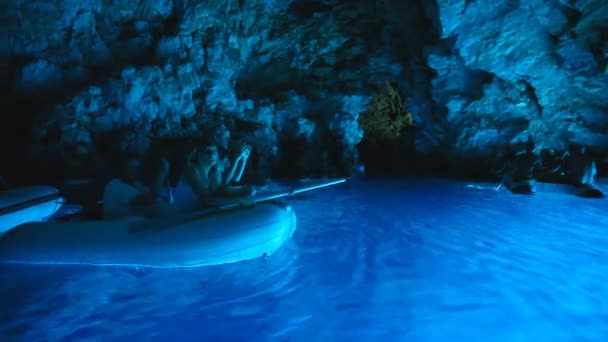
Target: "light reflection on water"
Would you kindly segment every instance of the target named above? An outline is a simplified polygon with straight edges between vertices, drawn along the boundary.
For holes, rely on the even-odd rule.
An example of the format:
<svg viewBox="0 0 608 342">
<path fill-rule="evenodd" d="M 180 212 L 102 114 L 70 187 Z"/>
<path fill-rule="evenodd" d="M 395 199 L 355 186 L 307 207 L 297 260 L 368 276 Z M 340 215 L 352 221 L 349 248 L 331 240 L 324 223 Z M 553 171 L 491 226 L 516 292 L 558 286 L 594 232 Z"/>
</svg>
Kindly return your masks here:
<svg viewBox="0 0 608 342">
<path fill-rule="evenodd" d="M 589 200 L 557 194 L 517 196 L 502 192 L 466 188 L 462 183 L 428 180 L 415 182 L 395 181 L 356 181 L 307 194 L 292 201 L 298 215 L 298 228 L 292 241 L 266 261 L 260 260 L 188 270 L 131 269 L 127 268 L 0 266 L 0 335 L 23 341 L 101 338 L 105 340 L 122 340 L 305 341 L 366 341 L 381 339 L 392 341 L 599 341 L 608 335 L 608 224 L 607 200 Z"/>
</svg>

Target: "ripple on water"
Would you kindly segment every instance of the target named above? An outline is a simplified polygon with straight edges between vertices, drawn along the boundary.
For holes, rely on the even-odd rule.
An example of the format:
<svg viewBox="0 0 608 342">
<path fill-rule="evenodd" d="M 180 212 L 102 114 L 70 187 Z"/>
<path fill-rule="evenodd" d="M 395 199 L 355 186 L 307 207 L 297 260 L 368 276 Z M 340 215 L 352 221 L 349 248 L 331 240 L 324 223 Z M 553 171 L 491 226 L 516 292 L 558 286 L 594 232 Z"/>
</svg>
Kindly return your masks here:
<svg viewBox="0 0 608 342">
<path fill-rule="evenodd" d="M 321 191 L 291 201 L 298 215 L 298 226 L 293 239 L 266 261 L 256 260 L 227 265 L 184 270 L 162 270 L 78 267 L 72 268 L 29 268 L 32 273 L 16 267 L 2 267 L 0 300 L 9 306 L 0 310 L 1 318 L 8 318 L 9 322 L 0 324 L 0 332 L 7 331 L 28 341 L 79 339 L 101 334 L 108 338 L 167 340 L 179 335 L 191 340 L 274 340 L 282 341 L 395 340 L 417 341 L 470 340 L 509 341 L 513 340 L 594 341 L 608 334 L 608 221 L 600 202 L 556 195 L 516 196 L 503 192 L 470 189 L 459 183 L 422 181 L 417 183 L 376 181 L 352 183 Z"/>
</svg>

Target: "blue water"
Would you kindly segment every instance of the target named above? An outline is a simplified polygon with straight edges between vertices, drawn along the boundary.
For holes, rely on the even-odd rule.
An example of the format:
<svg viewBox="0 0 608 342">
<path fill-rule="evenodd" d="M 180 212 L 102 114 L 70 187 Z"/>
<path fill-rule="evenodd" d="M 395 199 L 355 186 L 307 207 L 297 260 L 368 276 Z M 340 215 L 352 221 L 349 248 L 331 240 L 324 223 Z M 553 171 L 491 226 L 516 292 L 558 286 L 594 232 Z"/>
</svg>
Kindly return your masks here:
<svg viewBox="0 0 608 342">
<path fill-rule="evenodd" d="M 74 340 L 161 341 L 548 341 L 604 341 L 608 333 L 608 200 L 585 200 L 568 195 L 550 194 L 519 196 L 503 192 L 469 189 L 462 183 L 442 181 L 356 181 L 310 193 L 291 201 L 298 215 L 298 228 L 293 239 L 267 260 L 255 260 L 220 266 L 177 270 L 60 266 L 0 266 L 0 341 L 70 341 Z"/>
</svg>

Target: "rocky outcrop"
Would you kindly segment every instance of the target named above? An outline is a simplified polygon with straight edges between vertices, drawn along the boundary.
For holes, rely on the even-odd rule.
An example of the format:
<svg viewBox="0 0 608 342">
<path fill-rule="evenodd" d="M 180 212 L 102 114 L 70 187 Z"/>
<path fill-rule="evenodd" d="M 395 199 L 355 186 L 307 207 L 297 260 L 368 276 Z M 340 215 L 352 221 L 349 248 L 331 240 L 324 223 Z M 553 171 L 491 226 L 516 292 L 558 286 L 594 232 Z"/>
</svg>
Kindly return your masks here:
<svg viewBox="0 0 608 342">
<path fill-rule="evenodd" d="M 132 1 L 126 0 L 104 1 L 99 0 L 83 1 L 56 0 L 38 1 L 16 0 L 8 2 L 7 22 L 9 33 L 9 57 L 15 65 L 20 65 L 22 70 L 14 76 L 13 84 L 15 88 L 27 91 L 63 86 L 69 82 L 86 81 L 89 74 L 97 69 L 106 67 L 114 63 L 119 64 L 142 61 L 156 44 L 158 37 L 168 29 L 168 20 L 174 11 L 174 2 L 169 0 L 150 1 Z"/>
<path fill-rule="evenodd" d="M 299 155 L 301 175 L 348 173 L 357 163 L 357 145 L 363 135 L 357 122 L 359 113 L 365 110 L 368 96 L 364 90 L 372 84 L 368 79 L 374 75 L 380 82 L 390 76 L 386 66 L 376 62 L 380 68 L 368 69 L 369 58 L 377 44 L 372 38 L 381 28 L 380 19 L 373 17 L 366 6 L 321 4 L 313 11 L 297 2 L 271 1 L 238 2 L 234 1 L 181 1 L 151 5 L 146 2 L 92 2 L 68 10 L 70 1 L 57 1 L 48 5 L 43 14 L 54 21 L 52 30 L 64 32 L 54 40 L 45 40 L 39 30 L 14 37 L 13 54 L 31 55 L 32 61 L 22 67 L 20 76 L 13 82 L 14 90 L 32 93 L 63 86 L 72 80 L 67 76 L 73 66 L 91 83 L 52 108 L 47 115 L 41 116 L 34 133 L 34 155 L 73 161 L 75 165 L 97 165 L 99 157 L 116 156 L 117 152 L 145 153 L 154 141 L 179 137 L 202 137 L 209 140 L 220 134 L 218 127 L 226 128 L 233 142 L 245 141 L 253 145 L 258 178 L 275 170 L 288 170 L 292 165 L 288 161 L 294 145 L 303 144 L 304 150 Z M 31 15 L 38 2 L 12 8 L 18 13 Z M 108 63 L 107 74 L 99 78 L 86 78 Z M 352 25 L 360 18 L 367 22 L 365 26 Z M 62 39 L 71 41 L 68 46 L 61 45 Z M 328 144 L 336 151 L 330 154 Z"/>
<path fill-rule="evenodd" d="M 446 116 L 445 134 L 451 143 L 452 155 L 489 157 L 513 142 L 531 136 L 541 148 L 563 150 L 569 142 L 579 142 L 605 154 L 608 149 L 608 96 L 608 73 L 607 64 L 608 40 L 605 33 L 608 26 L 608 5 L 602 1 L 545 1 L 537 0 L 522 2 L 503 0 L 495 1 L 491 4 L 479 1 L 439 1 L 438 2 L 442 43 L 427 50 L 427 62 L 436 72 L 436 77 L 432 80 L 433 98 L 445 106 Z"/>
<path fill-rule="evenodd" d="M 532 136 L 540 147 L 561 150 L 572 140 L 588 145 L 601 155 L 608 152 L 608 37 L 608 7 L 600 0 L 572 1 L 543 0 L 519 1 L 387 1 L 283 0 L 252 1 L 30 0 L 9 1 L 6 24 L 10 34 L 8 49 L 1 54 L 10 66 L 8 92 L 18 110 L 35 112 L 36 116 L 21 115 L 36 124 L 30 144 L 33 158 L 67 162 L 84 174 L 87 166 L 95 170 L 121 152 L 143 153 L 160 145 L 173 144 L 180 137 L 193 141 L 212 140 L 230 147 L 244 141 L 255 146 L 247 176 L 258 181 L 269 175 L 311 176 L 349 174 L 360 164 L 359 151 L 365 148 L 365 133 L 359 122 L 360 113 L 369 112 L 370 100 L 389 81 L 394 84 L 413 122 L 405 136 L 407 143 L 388 150 L 393 158 L 407 164 L 437 162 L 437 157 L 455 164 L 471 160 L 500 161 L 502 151 L 512 143 Z"/>
</svg>

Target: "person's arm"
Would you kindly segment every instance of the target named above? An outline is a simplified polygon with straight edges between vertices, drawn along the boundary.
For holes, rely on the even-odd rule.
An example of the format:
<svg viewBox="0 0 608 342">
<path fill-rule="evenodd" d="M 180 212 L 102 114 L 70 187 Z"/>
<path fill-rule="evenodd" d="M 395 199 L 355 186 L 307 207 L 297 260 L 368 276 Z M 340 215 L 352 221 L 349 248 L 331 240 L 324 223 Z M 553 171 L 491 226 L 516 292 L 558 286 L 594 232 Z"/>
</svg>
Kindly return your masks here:
<svg viewBox="0 0 608 342">
<path fill-rule="evenodd" d="M 244 157 L 240 159 L 240 166 L 237 174 L 235 178 L 235 182 L 238 183 L 240 182 L 246 166 L 248 159 L 249 158 Z"/>
<path fill-rule="evenodd" d="M 566 164 L 571 155 L 570 155 L 569 151 L 567 151 L 562 154 L 559 164 L 556 168 L 555 171 L 561 171 L 559 172 L 563 175 L 566 173 L 567 169 L 567 164 Z"/>
<path fill-rule="evenodd" d="M 232 165 L 230 165 L 229 171 L 226 176 L 223 182 L 224 185 L 228 185 L 234 178 L 236 171 L 237 166 L 241 163 L 242 156 L 238 156 Z M 226 161 L 225 164 L 229 164 L 229 161 Z"/>
<path fill-rule="evenodd" d="M 188 184 L 201 203 L 205 203 L 210 196 L 209 185 L 204 183 L 198 175 L 197 165 L 195 165 L 195 161 L 188 162 L 184 171 L 183 178 L 187 185 Z"/>
<path fill-rule="evenodd" d="M 249 145 L 245 145 L 242 149 L 242 151 L 238 161 L 240 162 L 239 165 L 238 171 L 235 178 L 235 182 L 238 183 L 240 182 L 246 166 L 251 150 L 251 146 Z"/>
<path fill-rule="evenodd" d="M 174 197 L 173 190 L 171 186 L 170 181 L 168 181 L 167 184 L 167 189 L 168 193 L 167 197 L 167 203 L 169 204 L 173 204 L 174 202 Z"/>
<path fill-rule="evenodd" d="M 591 162 L 589 174 L 590 177 L 589 178 L 590 184 L 594 184 L 596 182 L 597 170 L 596 164 L 594 160 L 591 161 Z"/>
</svg>

